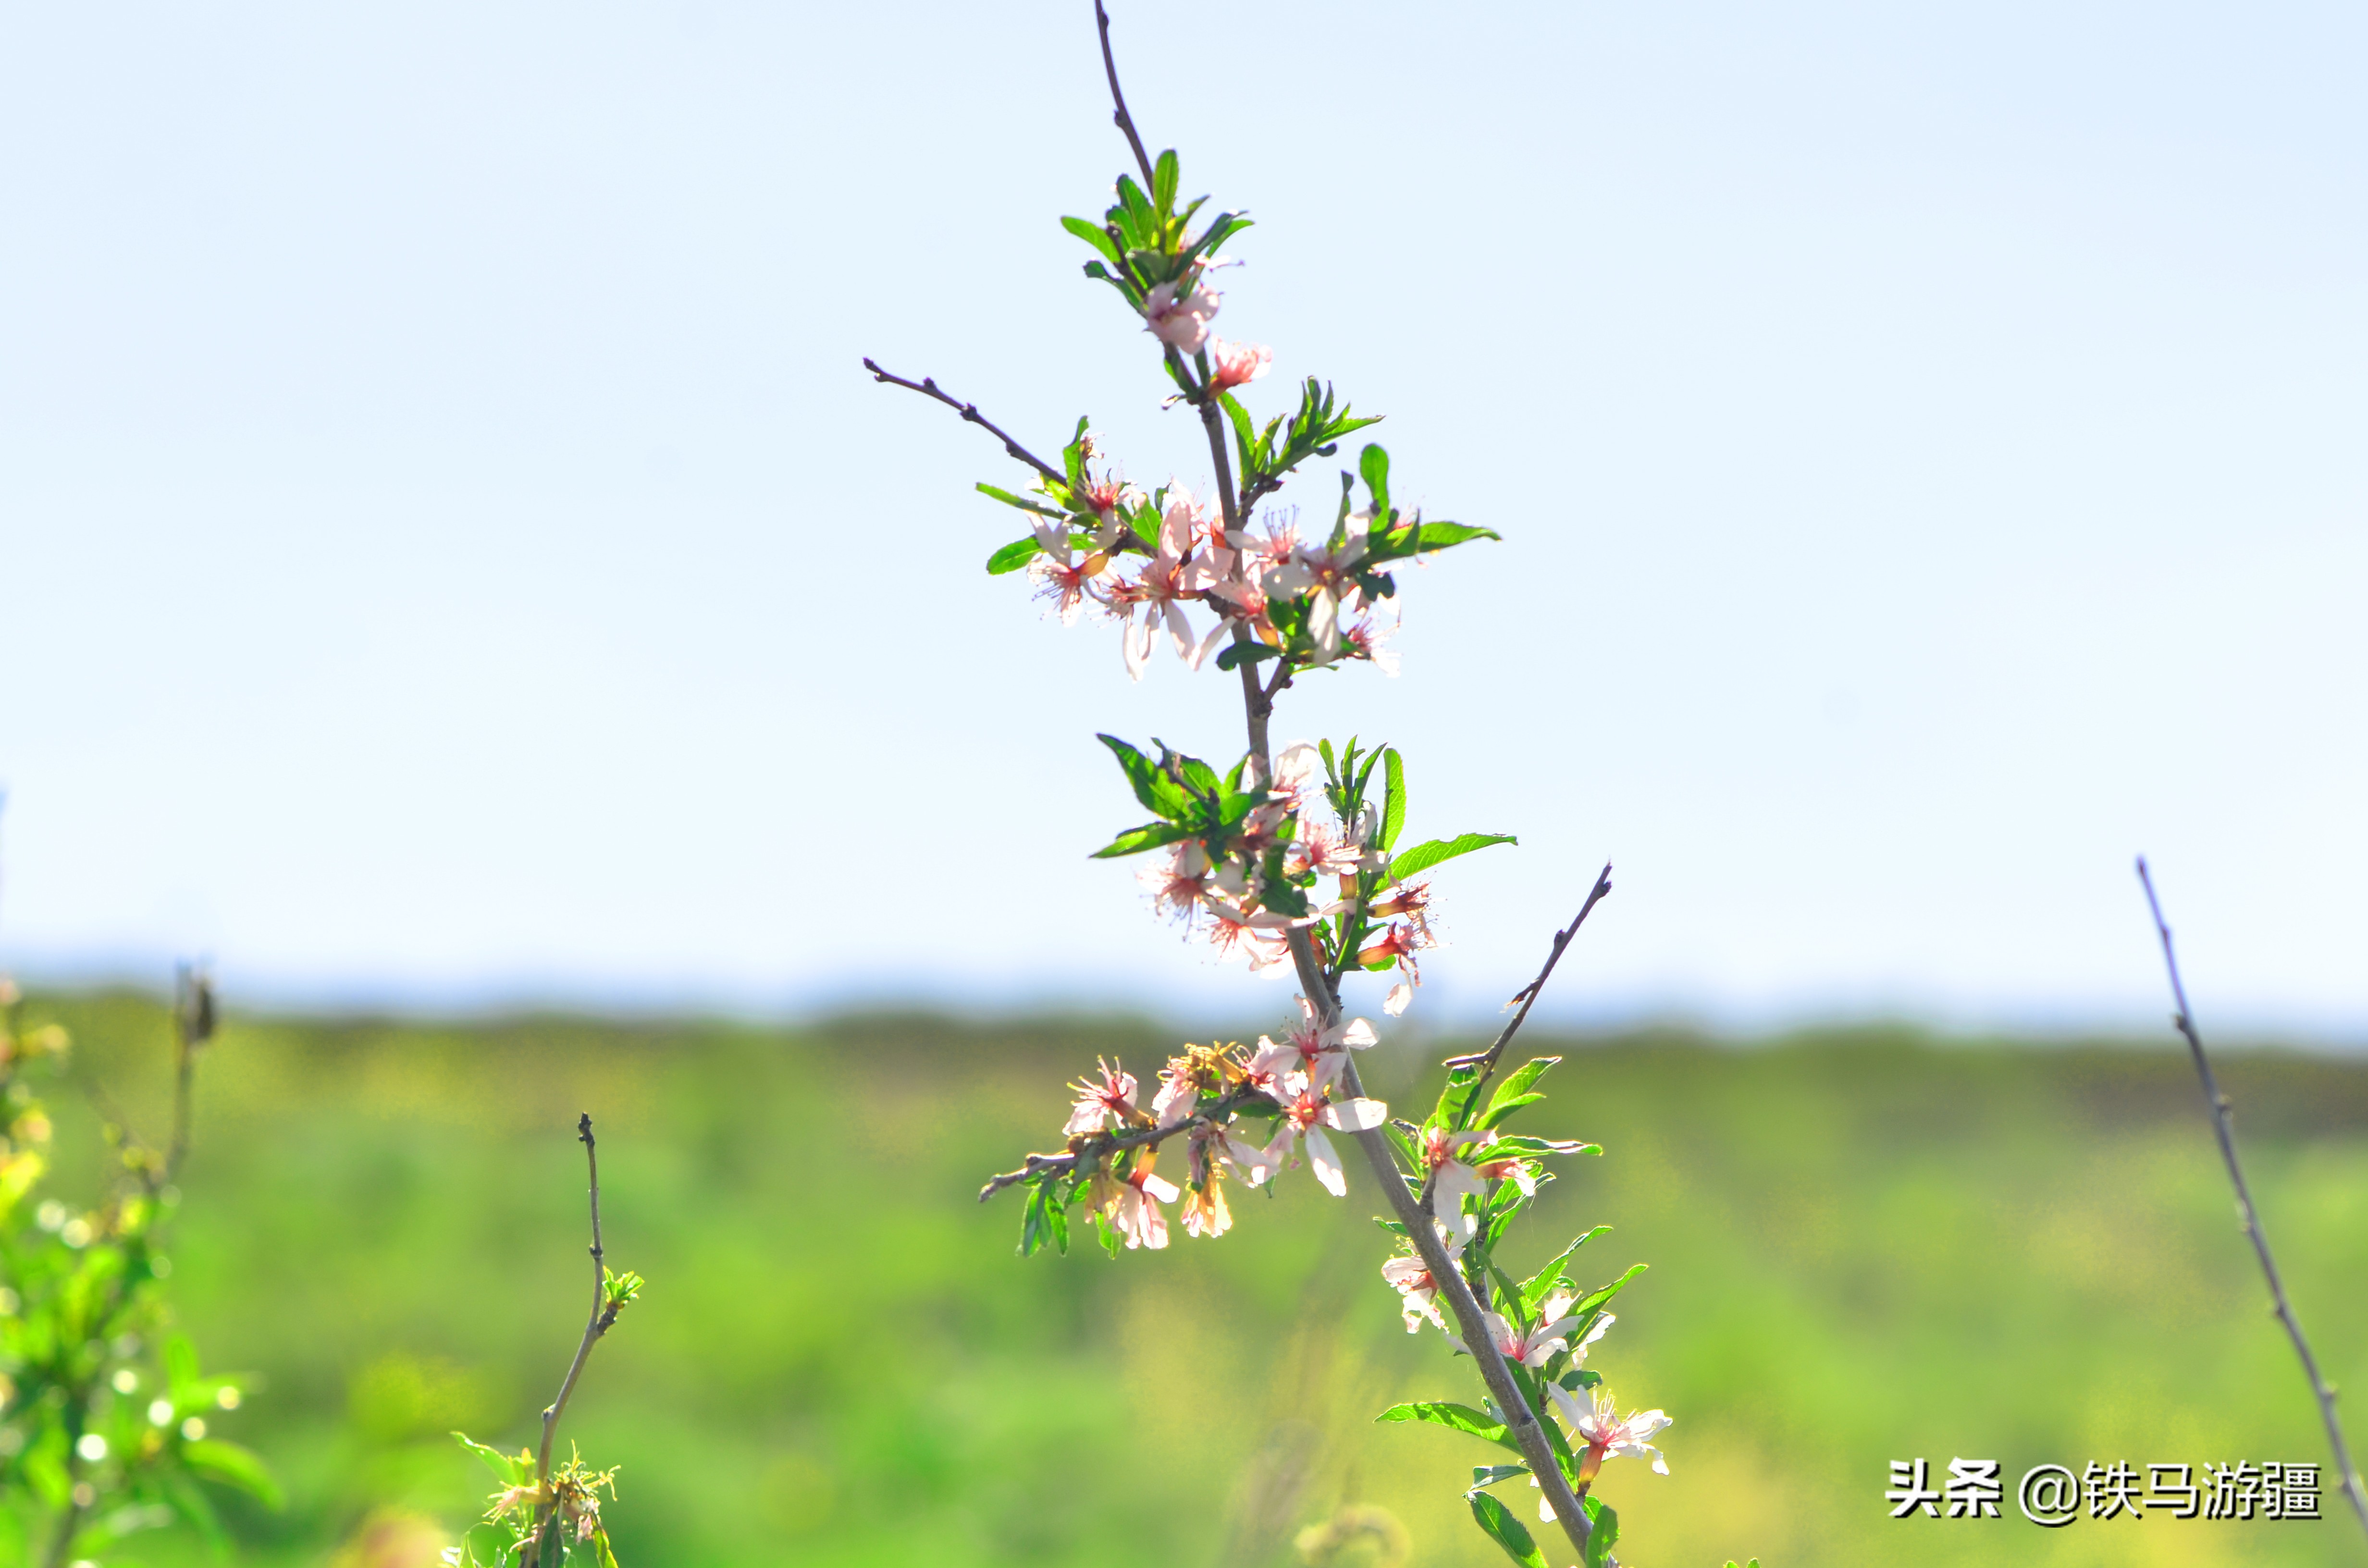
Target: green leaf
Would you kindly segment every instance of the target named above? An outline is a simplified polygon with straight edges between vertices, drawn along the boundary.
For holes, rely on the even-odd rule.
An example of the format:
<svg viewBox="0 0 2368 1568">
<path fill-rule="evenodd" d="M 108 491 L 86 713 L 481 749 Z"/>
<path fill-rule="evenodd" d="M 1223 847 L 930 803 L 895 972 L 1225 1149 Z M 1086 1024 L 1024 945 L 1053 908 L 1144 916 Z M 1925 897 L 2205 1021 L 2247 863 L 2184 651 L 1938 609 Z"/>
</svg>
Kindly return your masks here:
<svg viewBox="0 0 2368 1568">
<path fill-rule="evenodd" d="M 1485 1487 L 1513 1477 L 1531 1474 L 1531 1471 L 1526 1464 L 1472 1466 L 1474 1488 Z"/>
<path fill-rule="evenodd" d="M 1121 256 L 1117 246 L 1110 239 L 1104 227 L 1083 219 L 1064 216 L 1060 221 L 1063 227 L 1070 233 L 1089 244 L 1107 260 L 1114 265 L 1121 263 Z"/>
<path fill-rule="evenodd" d="M 1640 1263 L 1633 1266 L 1614 1281 L 1589 1293 L 1573 1305 L 1569 1315 L 1584 1318 L 1599 1311 L 1615 1296 L 1631 1280 L 1646 1270 L 1647 1265 Z"/>
<path fill-rule="evenodd" d="M 1493 1129 L 1516 1111 L 1529 1105 L 1541 1102 L 1548 1097 L 1542 1094 L 1529 1094 L 1517 1096 L 1508 1098 L 1500 1093 L 1493 1097 L 1487 1109 L 1474 1125 L 1481 1130 Z"/>
<path fill-rule="evenodd" d="M 1391 881 L 1402 881 L 1452 858 L 1495 845 L 1518 843 L 1517 837 L 1511 835 L 1469 833 L 1450 840 L 1431 840 L 1417 846 L 1393 858 L 1386 875 Z"/>
<path fill-rule="evenodd" d="M 1501 536 L 1491 529 L 1449 522 L 1422 523 L 1417 530 L 1412 544 L 1415 551 L 1431 551 L 1442 549 L 1477 539 L 1485 539 L 1501 541 Z"/>
<path fill-rule="evenodd" d="M 1372 494 L 1374 518 L 1384 527 L 1389 517 L 1388 488 L 1389 456 L 1380 445 L 1369 443 L 1362 448 L 1360 456 L 1360 472 Z"/>
<path fill-rule="evenodd" d="M 1590 1494 L 1581 1500 L 1588 1519 L 1589 1530 L 1585 1553 L 1585 1568 L 1603 1568 L 1610 1560 L 1611 1549 L 1618 1540 L 1619 1528 L 1616 1511 Z"/>
<path fill-rule="evenodd" d="M 1004 574 L 1024 568 L 1042 550 L 1038 540 L 1031 537 L 1010 542 L 993 552 L 985 564 L 988 574 Z"/>
<path fill-rule="evenodd" d="M 1476 1488 L 1466 1494 L 1475 1522 L 1520 1568 L 1548 1568 L 1529 1529 L 1493 1494 Z M 1600 1562 L 1590 1568 L 1600 1568 Z"/>
<path fill-rule="evenodd" d="M 1587 1243 L 1609 1231 L 1610 1225 L 1599 1224 L 1581 1235 L 1559 1255 L 1521 1286 L 1521 1295 L 1525 1305 L 1534 1308 L 1564 1279 L 1565 1267 L 1571 1259 Z"/>
<path fill-rule="evenodd" d="M 1465 1064 L 1451 1068 L 1433 1112 L 1425 1124 L 1426 1128 L 1455 1128 L 1462 1118 L 1478 1081 L 1479 1071 L 1476 1065 Z"/>
<path fill-rule="evenodd" d="M 1392 1406 L 1376 1417 L 1376 1424 L 1413 1422 L 1439 1425 L 1471 1435 L 1519 1453 L 1519 1446 L 1510 1438 L 1504 1425 L 1483 1413 L 1463 1404 L 1445 1402 L 1414 1402 Z"/>
<path fill-rule="evenodd" d="M 1403 828 L 1407 803 L 1401 756 L 1394 747 L 1384 747 L 1383 754 L 1384 767 L 1384 805 L 1377 843 L 1384 853 L 1393 848 Z"/>
<path fill-rule="evenodd" d="M 1254 639 L 1229 644 L 1220 650 L 1215 660 L 1216 666 L 1222 670 L 1233 670 L 1244 665 L 1253 665 L 1264 659 L 1280 656 L 1281 650 Z"/>
<path fill-rule="evenodd" d="M 282 1493 L 259 1457 L 241 1446 L 213 1438 L 183 1442 L 180 1452 L 190 1471 L 247 1494 L 274 1511 L 284 1506 Z"/>
<path fill-rule="evenodd" d="M 1093 853 L 1089 858 L 1121 858 L 1164 846 L 1193 835 L 1197 830 L 1190 824 L 1156 823 L 1146 824 L 1121 834 L 1110 845 Z"/>
<path fill-rule="evenodd" d="M 1012 506 L 1051 518 L 1064 518 L 1068 514 L 1035 499 L 1010 492 L 986 483 L 979 483 L 974 487 L 978 492 Z"/>
<path fill-rule="evenodd" d="M 1110 749 L 1119 761 L 1138 801 L 1163 819 L 1175 822 L 1187 816 L 1190 801 L 1182 788 L 1170 778 L 1152 758 L 1124 741 L 1108 734 L 1099 734 L 1096 737 Z"/>
<path fill-rule="evenodd" d="M 1559 1056 L 1531 1060 L 1509 1075 L 1498 1087 L 1486 1110 L 1474 1125 L 1483 1130 L 1492 1129 L 1519 1108 L 1544 1098 L 1543 1095 L 1529 1092 L 1547 1070 L 1560 1062 Z"/>
<path fill-rule="evenodd" d="M 1179 164 L 1177 153 L 1172 149 L 1162 152 L 1156 162 L 1153 177 L 1152 201 L 1156 211 L 1162 214 L 1172 212 L 1180 176 Z"/>
<path fill-rule="evenodd" d="M 515 1459 L 492 1447 L 474 1441 L 462 1433 L 456 1431 L 450 1434 L 465 1448 L 477 1454 L 506 1486 L 521 1484 L 531 1479 L 532 1461 L 530 1457 Z"/>
</svg>

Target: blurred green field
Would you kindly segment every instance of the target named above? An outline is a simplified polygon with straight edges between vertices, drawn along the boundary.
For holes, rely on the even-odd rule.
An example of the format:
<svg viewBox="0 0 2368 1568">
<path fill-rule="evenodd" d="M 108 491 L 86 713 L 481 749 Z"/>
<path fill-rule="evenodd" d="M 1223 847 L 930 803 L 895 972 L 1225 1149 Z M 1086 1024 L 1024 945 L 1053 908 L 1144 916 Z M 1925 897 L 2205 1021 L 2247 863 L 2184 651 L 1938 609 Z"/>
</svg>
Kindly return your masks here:
<svg viewBox="0 0 2368 1568">
<path fill-rule="evenodd" d="M 598 1121 L 609 1259 L 649 1277 L 650 1290 L 595 1356 L 567 1423 L 589 1460 L 621 1465 L 613 1530 L 627 1568 L 737 1564 L 1279 1564 L 1302 1561 L 1294 1540 L 1345 1508 L 1385 1508 L 1404 1528 L 1408 1565 L 1502 1562 L 1463 1514 L 1460 1487 L 1493 1450 L 1447 1431 L 1371 1423 L 1393 1401 L 1475 1393 L 1437 1335 L 1402 1332 L 1369 1188 L 1335 1201 L 1294 1172 L 1272 1201 L 1237 1197 L 1234 1234 L 1152 1255 L 1016 1259 L 1017 1206 L 972 1200 L 982 1175 L 1056 1140 L 1064 1081 L 1107 1051 L 1145 1066 L 1175 1042 L 1141 1023 L 857 1017 L 797 1030 L 536 1018 L 483 1025 L 233 1019 L 205 1065 L 173 1285 L 210 1365 L 259 1371 L 262 1390 L 222 1426 L 268 1457 L 290 1494 L 283 1512 L 231 1507 L 245 1562 L 328 1562 L 373 1514 L 465 1522 L 488 1480 L 447 1431 L 518 1446 L 565 1368 L 586 1306 L 579 1109 Z M 1669 1478 L 1616 1460 L 1603 1480 L 1631 1564 L 2080 1563 L 2338 1563 L 2368 1556 L 2331 1489 L 2326 1522 L 2089 1521 L 1892 1522 L 1882 1496 L 1892 1458 L 2000 1458 L 2010 1480 L 2036 1461 L 2324 1460 L 2315 1413 L 2237 1233 L 2195 1085 L 2173 1046 L 1982 1047 L 1869 1031 L 1732 1048 L 1669 1033 L 1525 1042 L 1567 1057 L 1534 1130 L 1605 1144 L 1552 1189 L 1530 1237 L 1539 1261 L 1589 1222 L 1610 1222 L 1588 1273 L 1649 1261 L 1592 1358 L 1627 1403 L 1667 1407 Z M 2368 1384 L 2368 1064 L 2233 1052 L 2223 1068 L 2267 1221 L 2332 1380 Z M 153 1004 L 91 996 L 37 1006 L 75 1032 L 75 1073 L 105 1081 L 140 1117 L 160 1117 L 166 1026 Z M 1374 1091 L 1408 1105 L 1450 1040 L 1371 1051 Z M 151 1536 L 135 1555 L 159 1566 L 204 1560 L 192 1543 Z M 60 1094 L 61 1152 L 87 1147 L 88 1112 Z M 1364 1538 L 1332 1561 L 1379 1562 Z"/>
</svg>

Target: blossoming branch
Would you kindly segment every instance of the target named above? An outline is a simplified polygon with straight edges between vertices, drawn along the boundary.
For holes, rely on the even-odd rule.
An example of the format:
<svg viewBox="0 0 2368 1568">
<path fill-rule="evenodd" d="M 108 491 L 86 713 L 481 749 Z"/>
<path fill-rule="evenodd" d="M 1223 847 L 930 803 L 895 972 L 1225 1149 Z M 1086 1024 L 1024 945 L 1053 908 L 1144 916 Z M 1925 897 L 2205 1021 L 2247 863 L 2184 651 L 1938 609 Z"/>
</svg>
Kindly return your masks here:
<svg viewBox="0 0 2368 1568">
<path fill-rule="evenodd" d="M 1273 747 L 1269 731 L 1278 699 L 1304 674 L 1368 665 L 1395 676 L 1399 565 L 1497 534 L 1397 506 L 1387 451 L 1363 444 L 1324 526 L 1247 526 L 1259 502 L 1372 424 L 1312 375 L 1262 425 L 1243 401 L 1273 367 L 1271 347 L 1219 335 L 1224 246 L 1251 225 L 1245 214 L 1182 199 L 1178 153 L 1149 155 L 1127 109 L 1099 0 L 1095 11 L 1116 122 L 1135 159 L 1099 221 L 1065 217 L 1062 226 L 1093 250 L 1084 275 L 1113 291 L 1153 349 L 1169 389 L 1167 406 L 1190 410 L 1203 427 L 1212 473 L 1199 483 L 1133 484 L 1082 417 L 1051 462 L 928 376 L 915 381 L 863 360 L 874 379 L 930 397 L 993 435 L 1028 472 L 1023 490 L 980 483 L 979 492 L 1022 515 L 1026 531 L 987 556 L 991 575 L 1024 574 L 1052 619 L 1114 627 L 1124 667 L 1140 680 L 1164 642 L 1187 669 L 1230 673 L 1242 691 L 1247 748 L 1231 762 L 1100 734 L 1145 821 L 1118 832 L 1097 858 L 1145 857 L 1138 879 L 1155 913 L 1256 972 L 1298 980 L 1294 1017 L 1251 1044 L 1187 1044 L 1147 1078 L 1109 1061 L 1074 1083 L 1061 1144 L 986 1182 L 979 1197 L 1022 1188 L 1021 1252 L 1066 1251 L 1077 1212 L 1110 1254 L 1172 1244 L 1171 1210 L 1188 1237 L 1213 1240 L 1232 1228 L 1228 1187 L 1261 1188 L 1301 1167 L 1332 1195 L 1346 1197 L 1351 1150 L 1388 1200 L 1400 1251 L 1380 1268 L 1412 1333 L 1432 1324 L 1477 1365 L 1487 1393 L 1481 1406 L 1431 1401 L 1395 1406 L 1380 1419 L 1441 1425 L 1498 1446 L 1520 1461 L 1475 1467 L 1467 1499 L 1475 1522 L 1519 1563 L 1544 1568 L 1534 1537 L 1489 1488 L 1521 1476 L 1589 1568 L 1610 1563 L 1618 1519 L 1591 1489 L 1610 1457 L 1663 1459 L 1651 1440 L 1670 1420 L 1661 1410 L 1621 1412 L 1586 1358 L 1614 1323 L 1607 1306 L 1643 1266 L 1588 1289 L 1568 1275 L 1598 1225 L 1519 1281 L 1498 1261 L 1508 1229 L 1554 1177 L 1549 1161 L 1601 1153 L 1596 1144 L 1512 1133 L 1506 1123 L 1544 1097 L 1535 1087 L 1559 1059 L 1535 1058 L 1497 1078 L 1508 1047 L 1579 926 L 1611 889 L 1608 866 L 1487 1051 L 1450 1060 L 1436 1106 L 1417 1122 L 1364 1093 L 1356 1057 L 1381 1039 L 1373 1021 L 1344 1011 L 1341 983 L 1360 971 L 1390 975 L 1383 1016 L 1404 1015 L 1422 981 L 1420 956 L 1434 946 L 1432 872 L 1513 835 L 1475 831 L 1406 845 L 1407 767 L 1395 747 L 1318 739 Z"/>
</svg>

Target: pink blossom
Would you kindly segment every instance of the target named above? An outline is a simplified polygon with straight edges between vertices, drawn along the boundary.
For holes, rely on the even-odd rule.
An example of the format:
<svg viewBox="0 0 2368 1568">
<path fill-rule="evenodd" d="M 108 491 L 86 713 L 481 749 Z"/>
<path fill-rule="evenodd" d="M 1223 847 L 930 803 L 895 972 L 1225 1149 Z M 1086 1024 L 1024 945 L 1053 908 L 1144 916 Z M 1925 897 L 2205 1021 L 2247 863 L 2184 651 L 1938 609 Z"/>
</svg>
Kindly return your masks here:
<svg viewBox="0 0 2368 1568">
<path fill-rule="evenodd" d="M 1320 1086 L 1327 1086 L 1339 1074 L 1347 1060 L 1346 1051 L 1366 1049 L 1377 1043 L 1378 1036 L 1371 1022 L 1363 1017 L 1343 1018 L 1327 1027 L 1321 1024 L 1317 1010 L 1302 995 L 1294 998 L 1301 1010 L 1301 1021 L 1290 1030 L 1281 1050 L 1288 1054 L 1289 1066 Z M 1265 1036 L 1260 1037 L 1261 1054 L 1275 1049 Z"/>
<path fill-rule="evenodd" d="M 1295 836 L 1287 852 L 1293 875 L 1309 871 L 1336 876 L 1353 876 L 1363 867 L 1364 845 L 1355 829 L 1303 814 Z"/>
<path fill-rule="evenodd" d="M 1192 287 L 1197 278 L 1187 278 L 1181 286 L 1190 291 L 1178 298 L 1178 282 L 1159 283 L 1149 291 L 1143 308 L 1147 330 L 1167 344 L 1187 355 L 1198 353 L 1209 337 L 1210 323 L 1220 308 L 1221 296 L 1206 287 Z"/>
<path fill-rule="evenodd" d="M 1395 960 L 1403 978 L 1392 988 L 1384 1003 L 1384 1011 L 1393 1017 L 1402 1015 L 1411 1000 L 1413 989 L 1421 983 L 1418 967 L 1414 955 L 1420 948 L 1429 945 L 1428 931 L 1406 922 L 1393 923 L 1382 937 L 1367 944 L 1357 955 L 1359 966 L 1379 968 L 1386 961 Z"/>
<path fill-rule="evenodd" d="M 1142 1119 L 1142 1113 L 1134 1104 L 1138 1085 L 1134 1076 L 1105 1060 L 1099 1063 L 1099 1082 L 1081 1078 L 1074 1086 L 1078 1096 L 1064 1131 L 1064 1135 L 1072 1137 L 1121 1129 Z"/>
<path fill-rule="evenodd" d="M 1490 1183 L 1461 1154 L 1470 1145 L 1485 1146 L 1497 1137 L 1493 1131 L 1455 1131 L 1435 1127 L 1426 1131 L 1423 1151 L 1426 1167 L 1429 1173 L 1431 1208 L 1440 1223 L 1458 1230 L 1467 1238 L 1476 1231 L 1476 1216 L 1463 1213 L 1462 1201 L 1464 1197 L 1486 1199 Z"/>
<path fill-rule="evenodd" d="M 1178 601 L 1198 597 L 1188 558 L 1200 522 L 1196 502 L 1189 491 L 1174 485 L 1166 495 L 1158 547 L 1129 588 L 1127 602 L 1143 609 L 1139 624 L 1130 616 L 1122 629 L 1122 651 L 1129 672 L 1139 680 L 1148 661 L 1157 629 L 1164 622 L 1179 658 L 1197 670 L 1224 631 L 1222 623 L 1198 641 Z"/>
<path fill-rule="evenodd" d="M 1615 1416 L 1615 1404 L 1609 1388 L 1600 1383 L 1589 1389 L 1586 1404 L 1557 1382 L 1545 1385 L 1554 1405 L 1586 1449 L 1578 1456 L 1580 1483 L 1591 1483 L 1606 1456 L 1651 1457 L 1655 1473 L 1669 1474 L 1664 1455 L 1647 1440 L 1673 1423 L 1660 1409 L 1629 1413 L 1625 1417 Z"/>
<path fill-rule="evenodd" d="M 1074 559 L 1068 521 L 1048 519 L 1035 524 L 1033 530 L 1041 551 L 1028 565 L 1029 575 L 1038 585 L 1038 597 L 1051 600 L 1064 625 L 1074 624 L 1090 591 L 1090 583 L 1106 570 L 1108 557 L 1098 550 L 1080 559 Z"/>
<path fill-rule="evenodd" d="M 1212 366 L 1210 390 L 1212 393 L 1225 392 L 1264 376 L 1271 365 L 1272 350 L 1266 346 L 1229 342 L 1219 337 L 1209 344 Z"/>
<path fill-rule="evenodd" d="M 1188 838 L 1156 854 L 1152 863 L 1137 872 L 1138 883 L 1152 894 L 1155 913 L 1192 917 L 1212 892 L 1212 867 L 1203 843 Z"/>
<path fill-rule="evenodd" d="M 1367 615 L 1342 634 L 1349 656 L 1365 658 L 1388 677 L 1395 677 L 1400 674 L 1401 663 L 1399 655 L 1384 644 L 1400 631 L 1400 622 L 1395 619 L 1385 626 L 1372 615 Z"/>
<path fill-rule="evenodd" d="M 1281 934 L 1290 925 L 1286 918 L 1262 912 L 1250 912 L 1219 898 L 1208 902 L 1211 943 L 1224 955 L 1238 954 L 1246 958 L 1253 973 L 1272 971 L 1279 976 L 1289 959 L 1288 939 Z"/>
<path fill-rule="evenodd" d="M 1165 1249 L 1169 1240 L 1166 1216 L 1160 1205 L 1174 1202 L 1180 1194 L 1173 1184 L 1152 1173 L 1148 1157 L 1138 1163 L 1116 1186 L 1115 1195 L 1107 1211 L 1112 1226 L 1125 1238 L 1128 1248 Z"/>
<path fill-rule="evenodd" d="M 1310 743 L 1299 742 L 1288 746 L 1274 757 L 1274 778 L 1269 786 L 1270 792 L 1295 811 L 1317 790 L 1322 775 L 1322 763 L 1319 749 Z"/>
<path fill-rule="evenodd" d="M 1268 1153 L 1286 1153 L 1293 1138 L 1303 1139 L 1307 1161 L 1320 1184 L 1336 1196 L 1346 1196 L 1345 1170 L 1326 1132 L 1326 1129 L 1353 1133 L 1380 1126 L 1386 1117 L 1386 1104 L 1368 1097 L 1327 1103 L 1319 1088 L 1302 1081 L 1292 1097 L 1284 1106 L 1282 1128 Z"/>
<path fill-rule="evenodd" d="M 1176 1126 L 1190 1117 L 1197 1108 L 1200 1092 L 1195 1074 L 1189 1061 L 1173 1062 L 1161 1073 L 1162 1086 L 1153 1099 L 1151 1112 L 1154 1125 L 1163 1129 Z"/>
<path fill-rule="evenodd" d="M 1407 1333 L 1416 1333 L 1426 1319 L 1445 1332 L 1448 1327 L 1435 1301 L 1440 1285 L 1419 1255 L 1391 1258 L 1381 1267 L 1383 1278 L 1400 1292 Z M 1462 1234 L 1449 1229 L 1439 1232 L 1451 1261 L 1460 1265 L 1463 1246 Z"/>
<path fill-rule="evenodd" d="M 1585 1338 L 1575 1346 L 1566 1343 L 1580 1321 L 1567 1313 L 1575 1299 L 1571 1292 L 1561 1290 L 1542 1301 L 1537 1323 L 1525 1333 L 1516 1331 L 1503 1316 L 1493 1312 L 1483 1313 L 1493 1340 L 1505 1358 L 1533 1368 L 1543 1368 L 1559 1351 L 1571 1350 L 1574 1367 L 1583 1363 L 1587 1347 L 1599 1341 L 1615 1320 L 1611 1313 L 1600 1314 Z"/>
</svg>

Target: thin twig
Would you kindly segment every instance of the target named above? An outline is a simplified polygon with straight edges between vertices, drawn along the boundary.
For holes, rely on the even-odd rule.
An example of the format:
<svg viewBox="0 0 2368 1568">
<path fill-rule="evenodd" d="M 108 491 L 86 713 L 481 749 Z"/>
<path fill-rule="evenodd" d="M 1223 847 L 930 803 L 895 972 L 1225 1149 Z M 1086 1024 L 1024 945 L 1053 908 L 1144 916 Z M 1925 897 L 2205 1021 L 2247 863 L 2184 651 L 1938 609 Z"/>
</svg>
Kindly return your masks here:
<svg viewBox="0 0 2368 1568">
<path fill-rule="evenodd" d="M 1095 0 L 1095 10 L 1102 55 L 1115 109 L 1113 121 L 1126 137 L 1144 178 L 1146 197 L 1156 180 L 1153 165 L 1128 110 L 1120 85 L 1110 37 L 1110 20 L 1101 0 Z"/>
<path fill-rule="evenodd" d="M 2271 1291 L 2274 1313 L 2286 1328 L 2317 1401 L 2339 1471 L 2340 1485 L 2363 1529 L 2368 1531 L 2368 1498 L 2352 1463 L 2336 1408 L 2337 1392 L 2325 1381 L 2294 1313 L 2263 1233 L 2236 1150 L 2231 1103 L 2219 1089 L 2192 1014 L 2174 954 L 2171 932 L 2163 915 L 2146 859 L 2140 856 L 2135 866 L 2157 932 L 2177 1009 L 2172 1022 L 2187 1041 L 2212 1113 L 2217 1140 L 2236 1196 L 2241 1228 L 2251 1243 Z"/>
<path fill-rule="evenodd" d="M 1042 475 L 1056 483 L 1066 483 L 1067 474 L 1039 459 L 980 413 L 975 404 L 950 396 L 928 376 L 916 382 L 887 371 L 867 356 L 861 363 L 879 381 L 896 385 L 925 394 L 956 410 L 964 420 L 979 425 L 1001 440 L 1008 455 L 1035 468 Z"/>
<path fill-rule="evenodd" d="M 1538 976 L 1513 997 L 1508 1005 L 1519 1004 L 1519 1010 L 1485 1053 L 1450 1059 L 1443 1064 L 1450 1068 L 1477 1064 L 1483 1069 L 1467 1101 L 1467 1109 L 1478 1107 L 1481 1089 L 1485 1088 L 1515 1033 L 1519 1030 L 1558 961 L 1596 904 L 1611 892 L 1611 866 L 1607 862 L 1582 906 L 1569 926 L 1556 934 L 1548 957 Z"/>
<path fill-rule="evenodd" d="M 186 1156 L 190 1143 L 194 1070 L 197 1051 L 214 1034 L 215 1003 L 210 977 L 203 971 L 184 963 L 176 972 L 174 1020 L 176 1049 L 176 1085 L 170 1145 L 165 1157 L 162 1180 L 171 1182 Z"/>
<path fill-rule="evenodd" d="M 534 1540 L 539 1540 L 553 1500 L 547 1493 L 555 1433 L 565 1407 L 594 1345 L 615 1321 L 616 1312 L 608 1305 L 607 1279 L 601 1238 L 596 1144 L 589 1112 L 579 1117 L 578 1137 L 586 1149 L 591 1233 L 590 1253 L 594 1288 L 592 1307 L 586 1328 L 555 1400 L 542 1414 L 542 1432 L 537 1467 L 538 1488 L 544 1494 L 539 1500 Z"/>
</svg>

